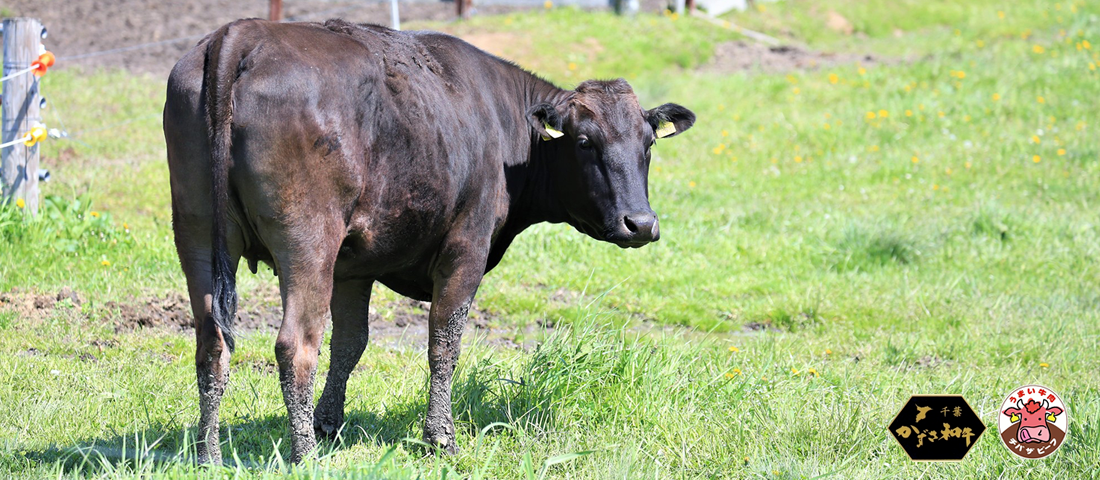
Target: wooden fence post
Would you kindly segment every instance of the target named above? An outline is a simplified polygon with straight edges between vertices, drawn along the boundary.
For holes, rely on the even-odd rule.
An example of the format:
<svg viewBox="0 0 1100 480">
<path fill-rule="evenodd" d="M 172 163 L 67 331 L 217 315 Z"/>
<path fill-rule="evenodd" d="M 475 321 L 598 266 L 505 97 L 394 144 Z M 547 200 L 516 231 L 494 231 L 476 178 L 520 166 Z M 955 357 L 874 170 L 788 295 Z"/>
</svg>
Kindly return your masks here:
<svg viewBox="0 0 1100 480">
<path fill-rule="evenodd" d="M 269 20 L 276 22 L 282 21 L 282 0 L 270 0 L 269 5 Z"/>
<path fill-rule="evenodd" d="M 0 150 L 0 202 L 7 203 L 23 201 L 25 211 L 36 216 L 39 204 L 38 173 L 39 163 L 39 144 L 29 147 L 20 143 Z M 26 134 L 32 125 L 41 121 L 40 110 L 39 78 L 30 72 L 4 81 L 2 87 L 2 121 L 0 125 L 0 143 L 9 142 Z M 27 18 L 8 18 L 3 20 L 3 76 L 26 69 L 39 57 L 43 27 L 37 19 Z"/>
</svg>

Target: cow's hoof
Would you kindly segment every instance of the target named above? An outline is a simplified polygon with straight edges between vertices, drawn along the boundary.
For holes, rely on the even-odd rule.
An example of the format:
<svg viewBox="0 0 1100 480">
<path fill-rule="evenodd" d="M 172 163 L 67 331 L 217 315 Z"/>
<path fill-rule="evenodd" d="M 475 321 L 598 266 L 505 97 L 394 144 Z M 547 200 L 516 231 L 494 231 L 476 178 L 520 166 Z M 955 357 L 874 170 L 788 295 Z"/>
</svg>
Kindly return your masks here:
<svg viewBox="0 0 1100 480">
<path fill-rule="evenodd" d="M 454 438 L 444 434 L 431 437 L 425 437 L 425 442 L 433 447 L 432 452 L 437 454 L 448 455 L 456 455 L 459 451 Z"/>
<path fill-rule="evenodd" d="M 320 411 L 318 411 L 314 420 L 314 430 L 317 437 L 320 438 L 335 439 L 343 425 L 343 420 L 332 415 L 322 415 Z"/>
</svg>

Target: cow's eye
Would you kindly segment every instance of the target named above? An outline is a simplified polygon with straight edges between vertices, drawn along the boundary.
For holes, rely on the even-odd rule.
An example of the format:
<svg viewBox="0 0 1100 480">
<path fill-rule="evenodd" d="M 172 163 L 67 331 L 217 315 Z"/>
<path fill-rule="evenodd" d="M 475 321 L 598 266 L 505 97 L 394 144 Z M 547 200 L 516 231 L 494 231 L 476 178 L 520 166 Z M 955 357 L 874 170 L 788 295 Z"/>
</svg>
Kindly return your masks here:
<svg viewBox="0 0 1100 480">
<path fill-rule="evenodd" d="M 578 140 L 578 144 L 579 148 L 586 150 L 589 150 L 593 148 L 592 142 L 587 138 L 582 137 Z"/>
</svg>

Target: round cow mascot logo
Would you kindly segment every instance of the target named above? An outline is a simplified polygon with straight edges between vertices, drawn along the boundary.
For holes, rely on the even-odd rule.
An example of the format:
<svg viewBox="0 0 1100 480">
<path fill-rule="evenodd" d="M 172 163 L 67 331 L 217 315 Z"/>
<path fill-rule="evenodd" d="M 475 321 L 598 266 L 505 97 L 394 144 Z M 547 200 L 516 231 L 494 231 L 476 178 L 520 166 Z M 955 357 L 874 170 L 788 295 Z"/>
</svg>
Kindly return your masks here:
<svg viewBox="0 0 1100 480">
<path fill-rule="evenodd" d="M 1050 455 L 1064 443 L 1068 432 L 1068 413 L 1061 397 L 1050 389 L 1039 385 L 1026 385 L 1015 390 L 1008 395 L 1001 407 L 998 422 L 1000 437 L 1009 450 L 1020 457 L 1031 459 L 1039 459 Z"/>
</svg>

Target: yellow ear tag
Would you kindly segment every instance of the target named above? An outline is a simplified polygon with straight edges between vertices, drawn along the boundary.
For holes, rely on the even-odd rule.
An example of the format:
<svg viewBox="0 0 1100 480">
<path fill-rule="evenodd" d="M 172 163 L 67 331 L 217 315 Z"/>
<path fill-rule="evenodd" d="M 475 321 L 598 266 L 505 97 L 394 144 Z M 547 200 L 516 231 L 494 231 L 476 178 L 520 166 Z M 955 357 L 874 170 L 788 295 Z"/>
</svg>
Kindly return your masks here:
<svg viewBox="0 0 1100 480">
<path fill-rule="evenodd" d="M 545 141 L 562 137 L 564 133 L 552 127 L 547 123 L 544 122 L 544 129 L 548 136 L 545 135 L 541 137 Z"/>
<path fill-rule="evenodd" d="M 1014 423 L 1020 420 L 1020 418 L 1018 415 L 1013 414 L 1010 418 L 1010 422 Z"/>
<path fill-rule="evenodd" d="M 671 135 L 676 133 L 676 127 L 672 122 L 668 121 L 662 121 L 659 125 L 656 134 L 657 138 L 663 138 Z"/>
</svg>

